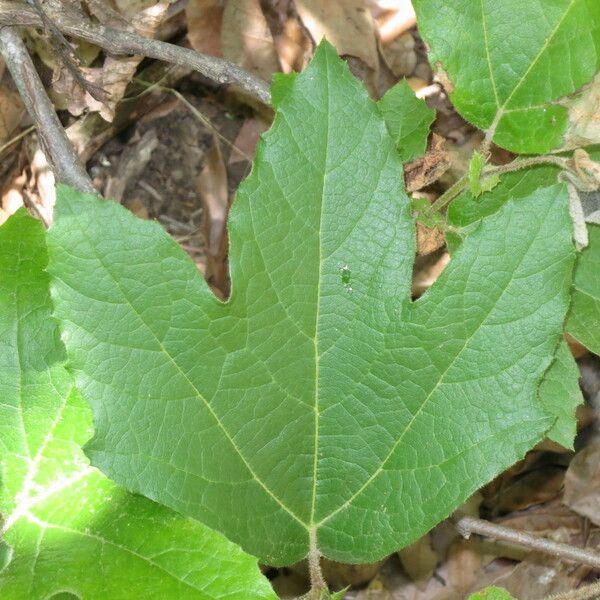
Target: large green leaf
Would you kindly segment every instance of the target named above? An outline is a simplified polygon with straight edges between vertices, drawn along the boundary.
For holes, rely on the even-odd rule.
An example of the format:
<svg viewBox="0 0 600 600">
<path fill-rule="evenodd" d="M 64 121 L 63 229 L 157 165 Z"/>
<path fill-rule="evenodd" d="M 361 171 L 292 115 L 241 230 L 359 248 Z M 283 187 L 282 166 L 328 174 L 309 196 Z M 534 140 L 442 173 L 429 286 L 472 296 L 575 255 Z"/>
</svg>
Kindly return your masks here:
<svg viewBox="0 0 600 600">
<path fill-rule="evenodd" d="M 600 225 L 588 224 L 589 246 L 583 250 L 578 259 L 575 271 L 571 306 L 566 325 L 567 331 L 581 343 L 593 352 L 600 355 Z"/>
<path fill-rule="evenodd" d="M 411 270 L 414 256 L 414 225 L 403 186 L 402 166 L 378 109 L 328 44 L 322 44 L 308 70 L 292 79 L 277 81 L 277 116 L 259 148 L 253 172 L 239 190 L 229 221 L 232 295 L 226 304 L 215 298 L 193 264 L 157 224 L 140 221 L 118 205 L 60 189 L 56 219 L 49 238 L 55 304 L 78 385 L 93 407 L 97 434 L 86 449 L 94 463 L 122 485 L 207 522 L 271 564 L 291 563 L 305 556 L 310 548 L 339 561 L 369 562 L 413 541 L 539 440 L 554 422 L 537 399 L 537 385 L 550 363 L 562 329 L 573 259 L 566 191 L 562 185 L 542 189 L 521 200 L 510 200 L 466 239 L 437 283 L 416 303 L 410 301 Z"/>
<path fill-rule="evenodd" d="M 0 434 L 0 504 L 4 557 L 0 572 L 0 596 L 4 600 L 32 600 L 62 597 L 96 600 L 178 599 L 275 599 L 275 595 L 257 567 L 256 561 L 217 533 L 147 499 L 127 493 L 90 466 L 79 445 L 91 435 L 91 411 L 76 390 L 64 366 L 64 354 L 51 313 L 47 273 L 43 272 L 47 260 L 43 226 L 21 211 L 0 228 Z"/>
<path fill-rule="evenodd" d="M 567 109 L 555 102 L 561 97 L 572 93 L 591 81 L 598 70 L 600 62 L 600 1 L 590 0 L 414 0 L 420 32 L 431 48 L 430 59 L 433 65 L 441 65 L 451 82 L 451 101 L 464 117 L 482 129 L 495 130 L 494 139 L 498 144 L 515 152 L 543 153 L 562 144 L 568 120 Z"/>
</svg>

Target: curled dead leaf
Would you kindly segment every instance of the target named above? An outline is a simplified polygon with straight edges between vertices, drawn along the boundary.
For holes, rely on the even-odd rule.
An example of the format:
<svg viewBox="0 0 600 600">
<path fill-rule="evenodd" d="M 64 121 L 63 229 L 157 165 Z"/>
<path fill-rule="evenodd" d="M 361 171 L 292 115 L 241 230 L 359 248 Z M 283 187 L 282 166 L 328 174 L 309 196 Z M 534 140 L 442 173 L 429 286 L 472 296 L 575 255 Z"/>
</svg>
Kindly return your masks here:
<svg viewBox="0 0 600 600">
<path fill-rule="evenodd" d="M 273 73 L 281 70 L 273 38 L 258 0 L 230 0 L 225 4 L 221 33 L 221 44 L 224 57 L 242 67 L 259 75 L 266 81 L 270 81 Z"/>
<path fill-rule="evenodd" d="M 404 548 L 397 553 L 405 571 L 414 582 L 424 582 L 431 577 L 439 560 L 437 555 L 432 547 L 430 534 L 426 534 L 410 545 Z"/>
<path fill-rule="evenodd" d="M 206 261 L 205 276 L 207 280 L 222 297 L 228 297 L 230 285 L 227 264 L 227 252 L 228 248 L 226 224 L 226 220 L 230 204 L 227 181 L 227 174 L 218 138 L 214 134 L 212 146 L 205 156 L 205 161 L 202 170 L 196 179 L 197 187 L 203 209 L 203 227 L 206 243 Z"/>
<path fill-rule="evenodd" d="M 13 133 L 18 127 L 25 113 L 25 109 L 18 93 L 14 90 L 12 90 L 5 86 L 0 86 L 0 146 L 9 140 Z"/>
<path fill-rule="evenodd" d="M 563 137 L 563 144 L 560 150 L 567 150 L 584 146 L 600 143 L 600 113 L 598 109 L 600 105 L 600 73 L 598 73 L 590 84 L 586 86 L 575 95 L 558 101 L 557 103 L 565 107 L 568 114 L 568 124 Z"/>
<path fill-rule="evenodd" d="M 121 100 L 143 57 L 139 56 L 123 57 L 107 55 L 101 67 L 80 67 L 82 74 L 90 84 L 104 91 L 106 97 L 100 101 L 94 98 L 80 87 L 68 70 L 57 63 L 53 77 L 53 87 L 55 94 L 64 99 L 67 110 L 77 116 L 87 109 L 93 112 L 97 112 L 107 121 L 113 121 L 117 104 Z M 124 4 L 123 15 L 131 30 L 147 37 L 152 37 L 167 14 L 168 4 L 164 2 L 158 3 L 151 3 L 145 0 L 145 6 L 138 2 L 130 4 Z M 113 10 L 107 18 L 111 23 L 114 19 Z M 135 11 L 133 4 L 137 7 Z"/>
<path fill-rule="evenodd" d="M 203 53 L 214 56 L 222 56 L 221 35 L 224 7 L 224 0 L 188 0 L 185 11 L 188 29 L 187 36 L 192 48 Z"/>
<path fill-rule="evenodd" d="M 600 525 L 600 444 L 591 444 L 578 453 L 571 462 L 565 476 L 563 502 L 575 512 L 590 519 L 595 525 Z"/>
<path fill-rule="evenodd" d="M 420 255 L 427 255 L 433 253 L 445 244 L 444 233 L 437 228 L 430 228 L 418 222 L 416 223 L 417 239 L 417 253 Z"/>
<path fill-rule="evenodd" d="M 415 48 L 415 41 L 413 37 L 410 33 L 406 33 L 393 40 L 388 44 L 382 46 L 382 55 L 387 65 L 396 77 L 400 78 L 408 76 L 412 74 L 417 64 L 417 56 Z"/>
<path fill-rule="evenodd" d="M 299 15 L 305 28 L 310 32 L 314 42 L 318 43 L 324 38 L 334 45 L 340 55 L 360 60 L 368 70 L 368 74 L 359 73 L 372 90 L 376 88 L 376 83 L 379 77 L 379 57 L 377 43 L 376 24 L 370 12 L 365 8 L 363 0 L 328 0 L 324 2 L 320 0 L 296 0 L 295 4 Z"/>
</svg>

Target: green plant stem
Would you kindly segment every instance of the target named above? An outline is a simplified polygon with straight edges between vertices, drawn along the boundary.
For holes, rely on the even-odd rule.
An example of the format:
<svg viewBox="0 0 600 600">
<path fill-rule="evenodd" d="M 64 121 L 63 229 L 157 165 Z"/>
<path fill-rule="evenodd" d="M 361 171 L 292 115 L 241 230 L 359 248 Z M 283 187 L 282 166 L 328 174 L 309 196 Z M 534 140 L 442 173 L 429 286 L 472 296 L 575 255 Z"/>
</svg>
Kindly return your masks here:
<svg viewBox="0 0 600 600">
<path fill-rule="evenodd" d="M 461 177 L 454 184 L 432 203 L 430 210 L 430 212 L 439 211 L 447 205 L 467 187 L 468 183 L 468 178 L 466 174 Z"/>
<path fill-rule="evenodd" d="M 316 530 L 312 527 L 309 533 L 310 539 L 310 549 L 308 555 L 308 563 L 311 588 L 308 596 L 309 600 L 319 600 L 322 598 L 323 592 L 327 590 L 327 586 L 322 573 L 320 565 L 320 554 L 317 547 L 316 540 Z"/>
<path fill-rule="evenodd" d="M 568 169 L 569 167 L 570 159 L 552 155 L 543 155 L 522 159 L 518 159 L 510 163 L 504 165 L 484 167 L 483 172 L 484 175 L 498 175 L 519 170 L 533 166 L 544 164 L 552 164 L 564 169 Z"/>
<path fill-rule="evenodd" d="M 489 176 L 494 175 L 499 175 L 527 168 L 533 166 L 544 164 L 552 164 L 564 169 L 569 169 L 570 159 L 565 158 L 552 155 L 543 155 L 514 161 L 505 165 L 493 166 L 488 166 L 483 169 L 483 175 Z M 427 213 L 430 214 L 437 211 L 439 212 L 463 191 L 468 185 L 468 176 L 465 174 L 460 178 L 438 198 L 433 202 Z"/>
</svg>

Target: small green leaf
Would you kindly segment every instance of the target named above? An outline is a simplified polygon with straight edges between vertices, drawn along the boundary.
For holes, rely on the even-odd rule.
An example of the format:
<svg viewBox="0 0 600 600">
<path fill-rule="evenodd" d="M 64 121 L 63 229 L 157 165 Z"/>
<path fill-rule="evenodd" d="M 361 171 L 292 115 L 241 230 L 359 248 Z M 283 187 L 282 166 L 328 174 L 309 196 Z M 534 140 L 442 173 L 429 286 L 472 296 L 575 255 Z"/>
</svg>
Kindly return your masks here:
<svg viewBox="0 0 600 600">
<path fill-rule="evenodd" d="M 61 597 L 86 600 L 110 599 L 137 600 L 141 598 L 216 600 L 276 599 L 269 584 L 259 571 L 256 561 L 217 533 L 170 510 L 116 486 L 90 465 L 79 446 L 91 435 L 91 411 L 76 390 L 64 366 L 64 353 L 51 312 L 46 261 L 45 234 L 41 223 L 20 211 L 0 227 L 0 430 L 0 509 L 2 516 L 0 559 L 0 595 L 3 600 L 43 600 Z"/>
<path fill-rule="evenodd" d="M 468 600 L 516 600 L 506 589 L 494 586 L 490 586 L 476 593 L 471 595 Z"/>
<path fill-rule="evenodd" d="M 589 224 L 588 229 L 589 245 L 579 255 L 575 271 L 571 306 L 566 324 L 566 330 L 578 341 L 594 353 L 600 355 L 600 225 Z"/>
<path fill-rule="evenodd" d="M 482 170 L 486 163 L 484 156 L 478 152 L 474 152 L 469 163 L 469 171 L 468 169 L 470 191 L 475 198 L 479 197 L 483 193 L 491 190 L 499 183 L 500 179 L 498 175 L 493 175 L 482 179 Z"/>
<path fill-rule="evenodd" d="M 563 135 L 567 126 L 567 109 L 555 102 L 560 98 L 573 93 L 592 81 L 600 66 L 600 2 L 595 0 L 483 0 L 413 0 L 420 32 L 431 49 L 430 62 L 444 69 L 452 87 L 450 98 L 457 109 L 465 118 L 480 128 L 494 132 L 494 141 L 501 146 L 518 153 L 544 153 L 563 144 Z"/>
<path fill-rule="evenodd" d="M 578 382 L 580 376 L 578 367 L 567 344 L 563 339 L 559 345 L 556 352 L 555 359 L 544 376 L 539 389 L 539 396 L 546 409 L 552 414 L 556 415 L 557 419 L 552 429 L 548 432 L 547 437 L 568 449 L 572 449 L 576 431 L 575 410 L 577 406 L 583 403 L 583 397 Z"/>
<path fill-rule="evenodd" d="M 563 327 L 574 259 L 565 185 L 539 189 L 524 199 L 510 200 L 468 236 L 434 286 L 414 304 L 409 297 L 415 246 L 409 199 L 403 190 L 403 166 L 377 107 L 328 44 L 321 44 L 312 62 L 281 98 L 272 129 L 264 135 L 251 176 L 240 186 L 229 220 L 232 297 L 224 304 L 216 298 L 182 249 L 157 224 L 139 220 L 118 205 L 60 188 L 55 221 L 49 236 L 55 305 L 78 385 L 94 409 L 96 435 L 86 448 L 93 462 L 112 478 L 175 509 L 203 520 L 270 564 L 287 564 L 305 557 L 311 548 L 337 561 L 371 562 L 415 540 L 540 440 L 556 420 L 537 399 L 538 384 L 550 364 Z"/>
<path fill-rule="evenodd" d="M 482 192 L 480 179 L 482 170 L 486 162 L 485 158 L 482 153 L 475 151 L 471 157 L 468 168 L 468 175 L 470 191 L 474 197 L 478 197 Z"/>
<path fill-rule="evenodd" d="M 408 162 L 423 155 L 426 150 L 430 127 L 435 118 L 435 110 L 429 109 L 426 102 L 416 97 L 406 80 L 401 80 L 400 82 L 388 90 L 378 103 L 378 107 L 381 112 L 403 162 Z"/>
</svg>

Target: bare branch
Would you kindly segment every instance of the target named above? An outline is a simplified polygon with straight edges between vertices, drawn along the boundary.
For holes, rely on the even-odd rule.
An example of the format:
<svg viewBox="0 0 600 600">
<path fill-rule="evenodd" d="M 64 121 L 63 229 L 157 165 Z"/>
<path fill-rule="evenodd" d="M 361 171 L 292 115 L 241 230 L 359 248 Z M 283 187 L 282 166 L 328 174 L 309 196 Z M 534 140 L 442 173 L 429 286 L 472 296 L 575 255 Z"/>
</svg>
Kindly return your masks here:
<svg viewBox="0 0 600 600">
<path fill-rule="evenodd" d="M 84 192 L 96 193 L 90 178 L 67 137 L 24 44 L 17 31 L 11 27 L 1 27 L 0 32 L 0 50 L 28 112 L 36 126 L 43 150 L 51 165 L 57 180 Z"/>
<path fill-rule="evenodd" d="M 454 523 L 461 535 L 468 539 L 472 533 L 477 534 L 497 540 L 505 541 L 563 559 L 600 569 L 600 554 L 563 543 L 559 543 L 527 533 L 472 517 L 463 516 L 455 519 Z"/>
<path fill-rule="evenodd" d="M 69 71 L 73 78 L 81 88 L 99 102 L 106 103 L 107 97 L 103 89 L 87 80 L 84 76 L 80 69 L 80 60 L 78 55 L 64 37 L 60 31 L 46 14 L 40 3 L 40 0 L 26 0 L 29 5 L 34 9 L 41 19 L 45 30 L 52 43 L 52 48 L 65 67 Z"/>
<path fill-rule="evenodd" d="M 57 28 L 64 34 L 75 37 L 96 45 L 113 54 L 122 55 L 142 55 L 193 69 L 219 84 L 235 84 L 251 96 L 266 105 L 270 105 L 270 95 L 267 84 L 263 80 L 246 70 L 224 59 L 203 54 L 191 49 L 178 46 L 158 40 L 144 37 L 133 32 L 121 31 L 95 24 L 89 21 L 76 21 L 70 16 L 57 11 L 52 13 L 52 19 Z M 26 4 L 19 2 L 0 0 L 0 24 L 29 26 L 38 28 L 44 26 L 39 15 Z"/>
</svg>

